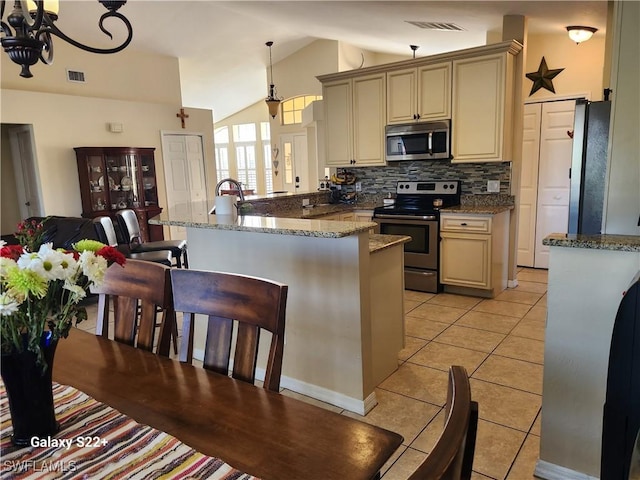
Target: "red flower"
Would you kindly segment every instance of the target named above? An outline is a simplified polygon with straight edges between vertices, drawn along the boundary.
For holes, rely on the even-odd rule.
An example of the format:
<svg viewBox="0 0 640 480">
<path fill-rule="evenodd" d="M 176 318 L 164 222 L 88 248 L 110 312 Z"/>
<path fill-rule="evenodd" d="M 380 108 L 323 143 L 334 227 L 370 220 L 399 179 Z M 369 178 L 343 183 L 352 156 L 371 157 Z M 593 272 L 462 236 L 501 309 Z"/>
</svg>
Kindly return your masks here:
<svg viewBox="0 0 640 480">
<path fill-rule="evenodd" d="M 104 257 L 107 261 L 109 265 L 116 263 L 122 266 L 124 266 L 126 259 L 124 255 L 118 250 L 114 247 L 110 246 L 105 246 L 96 252 L 97 255 Z"/>
<path fill-rule="evenodd" d="M 14 259 L 12 260 L 17 261 L 24 251 L 22 245 L 4 245 L 0 250 L 0 257 L 9 258 Z"/>
</svg>

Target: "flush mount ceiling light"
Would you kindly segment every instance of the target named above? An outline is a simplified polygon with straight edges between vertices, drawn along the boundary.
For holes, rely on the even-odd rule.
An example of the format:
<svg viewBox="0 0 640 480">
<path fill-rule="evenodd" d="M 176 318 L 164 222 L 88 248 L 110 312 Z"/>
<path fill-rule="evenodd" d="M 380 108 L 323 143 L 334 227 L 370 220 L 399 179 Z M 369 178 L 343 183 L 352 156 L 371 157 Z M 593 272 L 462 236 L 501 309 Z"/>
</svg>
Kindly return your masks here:
<svg viewBox="0 0 640 480">
<path fill-rule="evenodd" d="M 119 52 L 128 46 L 132 38 L 132 27 L 128 19 L 116 11 L 125 4 L 127 0 L 98 0 L 108 11 L 101 16 L 98 23 L 100 30 L 109 37 L 113 38 L 110 32 L 105 29 L 103 25 L 104 20 L 108 18 L 116 18 L 123 22 L 127 29 L 128 35 L 125 41 L 117 47 L 106 49 L 101 49 L 87 46 L 72 39 L 56 27 L 54 23 L 58 18 L 58 12 L 59 4 L 58 0 L 15 0 L 13 9 L 7 18 L 7 22 L 1 20 L 2 37 L 0 41 L 4 49 L 12 61 L 23 67 L 20 76 L 27 78 L 33 77 L 29 68 L 40 60 L 44 63 L 50 65 L 53 61 L 53 45 L 51 35 L 56 36 L 76 47 L 92 53 L 103 54 L 109 54 Z M 4 17 L 5 0 L 1 0 L 0 5 L 0 19 Z"/>
<path fill-rule="evenodd" d="M 268 106 L 269 114 L 272 118 L 275 118 L 278 112 L 278 108 L 282 100 L 282 98 L 277 97 L 276 89 L 273 80 L 272 61 L 271 48 L 274 42 L 269 40 L 266 45 L 269 49 L 269 55 L 270 77 L 270 83 L 268 92 L 268 96 L 265 100 Z"/>
<path fill-rule="evenodd" d="M 578 44 L 585 41 L 590 39 L 597 29 L 593 27 L 583 26 L 567 26 L 566 28 L 568 32 L 569 37 Z"/>
</svg>

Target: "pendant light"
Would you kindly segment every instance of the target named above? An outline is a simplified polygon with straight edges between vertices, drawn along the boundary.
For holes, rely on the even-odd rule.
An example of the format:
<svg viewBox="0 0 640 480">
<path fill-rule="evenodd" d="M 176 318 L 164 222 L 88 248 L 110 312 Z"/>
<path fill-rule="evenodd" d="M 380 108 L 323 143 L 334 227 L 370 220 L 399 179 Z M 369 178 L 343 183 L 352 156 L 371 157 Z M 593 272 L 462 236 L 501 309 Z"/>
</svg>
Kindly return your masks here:
<svg viewBox="0 0 640 480">
<path fill-rule="evenodd" d="M 270 82 L 268 92 L 268 96 L 265 100 L 268 107 L 269 115 L 274 119 L 277 115 L 278 111 L 282 98 L 277 97 L 277 92 L 275 86 L 273 82 L 273 72 L 272 61 L 271 48 L 274 42 L 269 40 L 266 45 L 269 49 Z"/>
</svg>

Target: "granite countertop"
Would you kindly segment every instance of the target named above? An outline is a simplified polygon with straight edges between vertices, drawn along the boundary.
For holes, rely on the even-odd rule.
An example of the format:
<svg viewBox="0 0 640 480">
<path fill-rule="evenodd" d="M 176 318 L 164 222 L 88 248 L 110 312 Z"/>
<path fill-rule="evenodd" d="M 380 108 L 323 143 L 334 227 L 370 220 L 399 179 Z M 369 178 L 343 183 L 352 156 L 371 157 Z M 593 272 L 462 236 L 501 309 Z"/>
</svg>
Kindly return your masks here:
<svg viewBox="0 0 640 480">
<path fill-rule="evenodd" d="M 495 215 L 507 211 L 514 209 L 514 205 L 457 205 L 459 206 L 443 208 L 440 213 L 470 214 L 474 214 Z"/>
<path fill-rule="evenodd" d="M 400 245 L 411 241 L 411 237 L 407 236 L 395 235 L 370 234 L 369 241 L 369 249 L 370 253 L 378 252 L 382 250 L 396 245 Z"/>
<path fill-rule="evenodd" d="M 367 222 L 348 222 L 307 218 L 298 218 L 264 217 L 244 215 L 209 215 L 205 213 L 183 213 L 187 212 L 208 212 L 208 207 L 201 202 L 193 202 L 190 209 L 180 206 L 163 211 L 161 214 L 150 219 L 149 223 L 163 225 L 223 230 L 245 231 L 249 232 L 286 235 L 331 238 L 340 238 L 365 232 L 374 227 L 375 223 Z"/>
<path fill-rule="evenodd" d="M 288 218 L 296 218 L 300 219 L 305 218 L 315 218 L 338 213 L 346 213 L 361 210 L 372 210 L 379 204 L 375 203 L 356 203 L 354 204 L 317 204 L 311 207 L 291 209 L 285 209 L 272 211 L 267 213 L 258 211 L 249 211 L 245 214 L 249 216 Z"/>
<path fill-rule="evenodd" d="M 593 235 L 571 234 L 563 234 L 555 233 L 546 237 L 543 241 L 543 245 L 561 247 L 578 248 L 621 251 L 636 252 L 640 252 L 640 236 L 624 235 Z"/>
</svg>

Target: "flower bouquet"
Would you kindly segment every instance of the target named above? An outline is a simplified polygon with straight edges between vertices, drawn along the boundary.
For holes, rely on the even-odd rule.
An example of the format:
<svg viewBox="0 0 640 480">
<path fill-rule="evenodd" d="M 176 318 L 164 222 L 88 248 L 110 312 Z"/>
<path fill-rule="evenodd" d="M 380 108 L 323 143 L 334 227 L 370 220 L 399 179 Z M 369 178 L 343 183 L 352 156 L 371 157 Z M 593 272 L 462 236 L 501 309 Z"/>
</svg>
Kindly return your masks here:
<svg viewBox="0 0 640 480">
<path fill-rule="evenodd" d="M 7 392 L 14 430 L 13 442 L 18 445 L 27 445 L 32 436 L 42 436 L 54 434 L 58 428 L 53 409 L 51 386 L 51 374 L 53 358 L 58 340 L 67 337 L 71 326 L 87 319 L 86 309 L 79 304 L 91 286 L 100 284 L 109 265 L 113 263 L 124 265 L 125 257 L 116 249 L 93 240 L 82 240 L 74 244 L 72 251 L 54 249 L 50 243 L 42 243 L 45 221 L 21 222 L 15 235 L 19 242 L 18 246 L 0 243 L 0 345 L 2 356 L 1 373 Z"/>
</svg>

